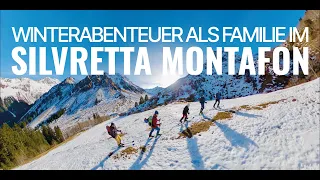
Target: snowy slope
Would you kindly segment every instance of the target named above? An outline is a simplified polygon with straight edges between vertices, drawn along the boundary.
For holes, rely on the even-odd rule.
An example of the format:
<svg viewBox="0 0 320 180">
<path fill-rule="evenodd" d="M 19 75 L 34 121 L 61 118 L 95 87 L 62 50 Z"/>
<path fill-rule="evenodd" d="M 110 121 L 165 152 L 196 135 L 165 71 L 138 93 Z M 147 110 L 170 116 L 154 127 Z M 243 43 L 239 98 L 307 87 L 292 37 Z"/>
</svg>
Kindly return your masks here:
<svg viewBox="0 0 320 180">
<path fill-rule="evenodd" d="M 176 139 L 180 131 L 186 127 L 178 125 L 182 110 L 185 104 L 181 103 L 175 103 L 157 108 L 162 123 L 161 130 L 163 134 L 160 139 L 147 141 L 148 133 L 148 125 L 143 122 L 143 118 L 153 114 L 154 110 L 135 114 L 125 117 L 119 117 L 98 125 L 81 134 L 76 138 L 53 150 L 39 159 L 17 168 L 18 169 L 118 169 L 224 169 L 319 169 L 320 162 L 319 125 L 319 108 L 320 104 L 319 93 L 319 78 L 310 82 L 286 89 L 266 94 L 261 94 L 232 99 L 222 100 L 221 105 L 224 110 L 245 105 L 255 105 L 272 101 L 285 100 L 275 104 L 271 104 L 263 110 L 241 110 L 236 112 L 231 120 L 217 120 L 208 131 L 195 135 L 191 138 Z M 114 122 L 120 129 L 127 133 L 123 138 L 123 142 L 129 146 L 134 139 L 135 144 L 131 146 L 138 148 L 143 145 L 148 144 L 146 152 L 142 155 L 138 153 L 130 155 L 126 158 L 114 159 L 122 149 L 109 158 L 108 153 L 116 149 L 116 143 L 114 139 L 110 139 L 104 127 L 109 123 Z M 195 102 L 190 105 L 190 122 L 188 126 L 205 118 L 198 115 L 200 107 L 199 103 Z M 219 111 L 212 109 L 213 101 L 208 101 L 204 113 L 206 117 L 212 118 Z"/>
<path fill-rule="evenodd" d="M 57 120 L 51 123 L 52 126 L 57 125 L 62 129 L 69 127 L 76 123 L 92 118 L 94 113 L 98 113 L 100 115 L 107 115 L 124 112 L 133 107 L 135 102 L 138 102 L 140 97 L 146 94 L 144 90 L 131 82 L 125 77 L 118 74 L 112 76 L 106 74 L 102 75 L 96 75 L 88 76 L 76 83 L 73 78 L 68 78 L 61 83 L 53 87 L 50 91 L 39 98 L 21 120 L 22 121 L 26 120 L 30 123 L 27 125 L 33 128 L 38 126 L 40 123 L 44 122 L 54 114 L 60 110 L 65 109 L 65 113 Z"/>
</svg>

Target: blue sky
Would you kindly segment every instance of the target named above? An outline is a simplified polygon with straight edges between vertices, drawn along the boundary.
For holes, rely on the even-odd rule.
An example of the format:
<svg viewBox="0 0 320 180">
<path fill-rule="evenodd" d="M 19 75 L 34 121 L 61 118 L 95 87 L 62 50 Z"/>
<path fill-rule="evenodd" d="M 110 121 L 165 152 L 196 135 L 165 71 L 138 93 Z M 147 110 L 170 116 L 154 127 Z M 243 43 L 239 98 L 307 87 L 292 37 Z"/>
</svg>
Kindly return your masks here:
<svg viewBox="0 0 320 180">
<path fill-rule="evenodd" d="M 173 47 L 178 46 L 183 46 L 185 51 L 189 47 L 194 46 L 198 46 L 203 48 L 209 46 L 214 48 L 217 47 L 231 46 L 242 47 L 247 46 L 252 47 L 254 51 L 258 46 L 274 46 L 278 43 L 242 43 L 238 42 L 228 43 L 224 43 L 220 41 L 216 43 L 197 43 L 193 42 L 185 43 L 126 43 L 120 42 L 108 44 L 104 43 L 91 43 L 87 42 L 77 43 L 21 43 L 15 43 L 11 27 L 27 27 L 31 26 L 41 28 L 46 27 L 61 26 L 66 27 L 75 26 L 79 27 L 108 26 L 121 28 L 127 26 L 145 26 L 154 28 L 156 32 L 156 27 L 164 27 L 177 26 L 181 27 L 186 31 L 191 27 L 202 27 L 205 29 L 212 26 L 216 26 L 220 28 L 224 26 L 241 27 L 245 26 L 252 29 L 261 26 L 269 28 L 277 26 L 288 27 L 294 27 L 298 24 L 298 19 L 304 15 L 304 10 L 271 10 L 267 11 L 239 10 L 235 11 L 227 10 L 219 10 L 201 11 L 197 10 L 191 11 L 158 11 L 135 10 L 129 11 L 112 11 L 108 10 L 102 11 L 47 11 L 27 11 L 1 11 L 1 38 L 1 77 L 5 77 L 12 78 L 16 77 L 10 68 L 17 63 L 12 59 L 11 54 L 12 49 L 17 46 L 22 46 L 27 49 L 32 46 L 37 47 L 44 46 L 48 47 L 55 46 L 60 47 L 68 45 L 69 47 L 76 46 L 86 47 L 89 51 L 91 46 L 99 46 L 103 47 L 108 46 L 131 46 L 135 47 L 144 46 L 148 47 L 152 76 L 146 76 L 143 71 L 141 76 L 129 76 L 130 80 L 144 88 L 148 88 L 158 86 L 166 86 L 176 80 L 179 76 L 169 78 L 161 75 L 162 71 L 162 47 L 167 46 Z M 123 74 L 123 55 L 117 53 L 116 60 L 116 72 Z M 60 76 L 52 75 L 52 77 L 62 80 L 70 76 L 70 63 L 67 58 L 64 75 Z M 50 70 L 55 74 L 52 56 L 47 50 L 47 69 Z M 108 72 L 108 61 L 105 56 L 100 56 L 103 58 L 103 62 L 99 64 L 98 68 Z M 137 51 L 131 55 L 131 73 L 133 74 L 135 66 Z M 40 79 L 44 77 L 37 75 L 35 76 L 23 75 L 23 77 L 27 77 L 35 79 Z M 90 58 L 87 61 L 87 69 L 90 74 Z M 73 76 L 79 81 L 84 76 Z M 24 60 L 28 65 L 28 57 Z M 186 70 L 184 65 L 184 71 L 186 76 Z"/>
</svg>

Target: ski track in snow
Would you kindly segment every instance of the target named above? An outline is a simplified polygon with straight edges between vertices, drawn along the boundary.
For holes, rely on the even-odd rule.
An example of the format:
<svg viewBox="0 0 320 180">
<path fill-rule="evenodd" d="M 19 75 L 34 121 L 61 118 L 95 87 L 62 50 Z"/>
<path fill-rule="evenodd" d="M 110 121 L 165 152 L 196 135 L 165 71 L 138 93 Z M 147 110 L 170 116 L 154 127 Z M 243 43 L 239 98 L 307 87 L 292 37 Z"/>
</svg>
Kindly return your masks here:
<svg viewBox="0 0 320 180">
<path fill-rule="evenodd" d="M 261 103 L 286 99 L 285 101 L 270 105 L 263 110 L 241 110 L 233 115 L 232 120 L 220 120 L 215 122 L 207 132 L 202 132 L 190 138 L 175 139 L 183 128 L 178 124 L 183 108 L 186 104 L 174 103 L 151 110 L 125 117 L 119 117 L 100 124 L 84 132 L 74 139 L 57 148 L 40 158 L 15 169 L 86 169 L 90 170 L 113 169 L 162 169 L 200 169 L 218 170 L 241 169 L 319 169 L 320 164 L 319 125 L 319 78 L 313 81 L 295 87 L 266 94 L 254 95 L 235 99 L 221 100 L 222 110 L 243 105 L 257 105 Z M 147 151 L 143 154 L 137 153 L 126 158 L 114 159 L 113 157 L 125 148 L 116 151 L 114 155 L 108 158 L 108 154 L 117 148 L 116 141 L 110 138 L 105 129 L 106 124 L 109 124 L 114 121 L 117 127 L 127 133 L 123 138 L 123 142 L 131 146 L 131 141 L 135 141 L 133 147 L 138 148 L 147 143 Z M 159 117 L 162 123 L 161 130 L 163 134 L 158 140 L 152 139 L 147 141 L 149 132 L 147 124 L 143 122 L 144 117 L 152 115 L 155 110 L 159 110 Z M 189 126 L 193 123 L 203 120 L 202 116 L 198 115 L 200 107 L 198 101 L 190 104 L 189 124 L 183 126 Z M 204 112 L 205 116 L 211 118 L 219 111 L 212 109 L 214 101 L 207 101 Z"/>
</svg>

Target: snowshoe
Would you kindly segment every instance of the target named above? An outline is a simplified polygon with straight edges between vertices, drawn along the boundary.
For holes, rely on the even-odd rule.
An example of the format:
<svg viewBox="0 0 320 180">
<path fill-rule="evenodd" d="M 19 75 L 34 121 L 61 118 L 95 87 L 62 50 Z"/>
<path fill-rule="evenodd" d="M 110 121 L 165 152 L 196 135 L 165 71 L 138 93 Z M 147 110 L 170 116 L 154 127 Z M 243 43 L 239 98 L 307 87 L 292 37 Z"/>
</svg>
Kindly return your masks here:
<svg viewBox="0 0 320 180">
<path fill-rule="evenodd" d="M 187 120 L 186 120 L 182 122 L 177 125 L 182 125 L 186 123 L 187 122 L 191 122 Z"/>
<path fill-rule="evenodd" d="M 119 147 L 124 147 L 124 143 L 123 145 L 122 143 L 117 146 Z"/>
</svg>

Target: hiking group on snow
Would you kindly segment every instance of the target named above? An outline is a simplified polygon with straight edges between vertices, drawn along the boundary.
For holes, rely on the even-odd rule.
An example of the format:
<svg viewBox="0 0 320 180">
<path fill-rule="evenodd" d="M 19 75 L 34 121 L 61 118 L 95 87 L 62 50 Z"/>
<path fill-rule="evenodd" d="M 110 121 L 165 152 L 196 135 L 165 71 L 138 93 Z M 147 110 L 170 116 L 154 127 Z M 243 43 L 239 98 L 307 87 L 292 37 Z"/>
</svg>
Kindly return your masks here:
<svg viewBox="0 0 320 180">
<path fill-rule="evenodd" d="M 154 137 L 152 134 L 155 130 L 157 131 L 156 136 L 156 138 L 162 135 L 161 133 L 160 135 L 160 125 L 161 127 L 160 119 L 158 119 L 159 111 L 158 113 L 157 109 L 153 115 L 146 118 L 144 120 L 145 123 L 148 123 L 151 128 L 151 130 L 149 134 L 149 138 L 153 138 Z M 120 132 L 122 133 L 122 131 L 117 129 L 114 123 L 113 124 L 112 122 L 110 126 L 106 126 L 107 131 L 110 136 L 115 139 L 118 145 L 118 147 L 124 147 L 124 145 L 121 141 L 121 136 L 117 133 Z M 180 123 L 186 122 L 188 118 L 190 104 L 188 103 L 184 108 L 182 114 L 182 118 L 180 119 Z M 217 92 L 215 96 L 215 102 L 213 106 L 214 109 L 216 105 L 217 103 L 217 108 L 220 108 L 220 104 L 221 94 L 220 92 Z M 204 105 L 206 103 L 204 96 L 201 96 L 199 99 L 201 106 L 199 115 L 203 115 Z M 183 122 L 181 121 L 184 120 Z"/>
</svg>

